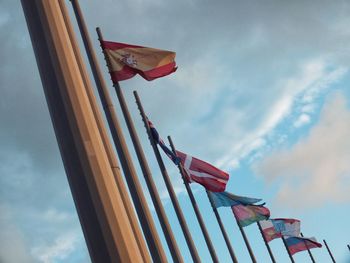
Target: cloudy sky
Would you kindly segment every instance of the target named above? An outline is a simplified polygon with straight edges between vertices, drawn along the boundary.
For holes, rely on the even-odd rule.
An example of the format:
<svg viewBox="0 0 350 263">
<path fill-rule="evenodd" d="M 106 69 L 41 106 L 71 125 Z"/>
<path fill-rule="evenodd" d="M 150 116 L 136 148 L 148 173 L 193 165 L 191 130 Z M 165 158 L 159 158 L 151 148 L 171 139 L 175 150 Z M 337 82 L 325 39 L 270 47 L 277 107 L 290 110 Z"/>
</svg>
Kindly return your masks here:
<svg viewBox="0 0 350 263">
<path fill-rule="evenodd" d="M 139 77 L 121 83 L 171 223 L 186 262 L 191 260 L 149 144 L 132 95 L 133 89 L 138 91 L 145 109 L 163 137 L 170 134 L 179 149 L 212 163 L 229 172 L 231 177 L 227 190 L 236 194 L 263 198 L 270 210 L 272 217 L 289 217 L 301 219 L 303 235 L 327 240 L 338 262 L 350 262 L 350 254 L 346 247 L 349 243 L 350 229 L 348 223 L 350 215 L 350 62 L 350 3 L 346 1 L 280 1 L 136 0 L 80 1 L 102 66 L 104 62 L 96 40 L 95 27 L 100 26 L 106 39 L 176 51 L 178 71 L 170 76 L 147 83 Z M 81 263 L 90 261 L 67 181 L 48 111 L 20 1 L 0 0 L 0 31 L 2 47 L 0 53 L 0 146 L 0 262 L 64 262 Z M 176 169 L 166 160 L 172 180 L 201 256 L 209 259 L 209 254 Z M 229 263 L 229 255 L 204 192 L 200 186 L 192 186 L 221 261 Z M 230 211 L 222 208 L 220 212 L 238 257 L 244 262 L 248 255 Z M 246 230 L 259 262 L 268 262 L 268 255 L 256 225 L 251 225 Z M 288 258 L 280 240 L 273 240 L 271 245 L 278 262 L 287 262 Z M 326 249 L 312 250 L 317 262 L 330 262 Z M 300 253 L 294 256 L 298 262 L 307 262 L 307 253 Z M 110 80 L 104 67 L 105 79 Z M 118 115 L 120 110 L 116 101 Z"/>
</svg>

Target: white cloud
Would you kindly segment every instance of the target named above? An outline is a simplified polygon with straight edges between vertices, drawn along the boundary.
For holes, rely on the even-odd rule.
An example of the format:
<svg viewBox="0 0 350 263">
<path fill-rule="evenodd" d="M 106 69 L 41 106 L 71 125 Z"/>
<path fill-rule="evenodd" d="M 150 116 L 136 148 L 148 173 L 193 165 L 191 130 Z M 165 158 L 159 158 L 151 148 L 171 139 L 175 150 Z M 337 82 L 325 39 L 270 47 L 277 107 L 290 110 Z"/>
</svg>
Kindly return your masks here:
<svg viewBox="0 0 350 263">
<path fill-rule="evenodd" d="M 58 211 L 57 209 L 53 208 L 49 208 L 43 213 L 42 218 L 43 219 L 50 222 L 51 223 L 55 223 L 64 222 L 70 220 L 72 220 L 73 217 L 72 214 L 66 213 L 68 212 Z"/>
<path fill-rule="evenodd" d="M 280 150 L 263 159 L 255 168 L 255 172 L 263 176 L 268 182 L 272 182 L 278 179 L 281 185 L 276 198 L 277 204 L 288 205 L 295 208 L 317 206 L 322 205 L 328 202 L 346 202 L 350 200 L 350 195 L 348 191 L 348 187 L 350 182 L 350 112 L 346 105 L 346 99 L 338 93 L 323 109 L 319 123 L 311 130 L 307 138 L 300 141 L 290 149 Z"/>
<path fill-rule="evenodd" d="M 302 113 L 296 121 L 295 121 L 293 125 L 297 128 L 298 128 L 310 122 L 310 116 L 304 113 L 303 114 Z"/>
<path fill-rule="evenodd" d="M 41 262 L 46 263 L 50 263 L 55 262 L 55 259 L 59 259 L 62 260 L 68 257 L 75 249 L 78 242 L 78 234 L 74 232 L 69 232 L 62 234 L 57 237 L 52 244 L 44 244 L 40 246 L 32 248 L 32 254 Z"/>
<path fill-rule="evenodd" d="M 0 203 L 0 230 L 1 228 L 0 235 L 0 262 L 12 263 L 25 262 L 29 263 L 34 261 L 28 250 L 28 245 L 25 240 L 23 232 L 13 222 L 14 218 L 11 212 L 11 209 L 4 204 Z"/>
<path fill-rule="evenodd" d="M 315 110 L 315 104 L 307 104 L 303 106 L 302 105 L 301 112 L 304 113 L 313 113 Z"/>
<path fill-rule="evenodd" d="M 218 160 L 217 165 L 229 169 L 239 166 L 239 162 L 250 154 L 258 150 L 267 145 L 266 137 L 272 134 L 277 125 L 281 123 L 285 118 L 291 114 L 295 107 L 302 103 L 302 109 L 306 111 L 312 111 L 314 106 L 313 104 L 322 90 L 330 87 L 334 83 L 344 76 L 347 71 L 343 67 L 330 70 L 322 59 L 318 59 L 305 62 L 301 67 L 300 71 L 296 76 L 285 79 L 281 79 L 277 82 L 278 90 L 274 97 L 274 102 L 264 108 L 265 116 L 259 125 L 249 131 L 244 131 L 244 137 L 234 141 L 230 151 L 226 153 L 222 158 Z M 310 116 L 306 114 L 301 114 L 294 123 L 295 128 L 310 122 Z M 252 112 L 246 112 L 245 115 L 250 116 Z M 259 104 L 255 107 L 260 110 Z"/>
</svg>

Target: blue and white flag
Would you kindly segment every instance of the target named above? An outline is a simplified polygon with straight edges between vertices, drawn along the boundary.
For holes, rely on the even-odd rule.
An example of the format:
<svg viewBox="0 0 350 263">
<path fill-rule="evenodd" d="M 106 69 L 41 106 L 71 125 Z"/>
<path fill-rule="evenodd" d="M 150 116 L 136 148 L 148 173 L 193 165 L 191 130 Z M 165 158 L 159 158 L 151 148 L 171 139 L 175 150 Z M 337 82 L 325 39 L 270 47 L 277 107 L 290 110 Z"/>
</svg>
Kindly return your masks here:
<svg viewBox="0 0 350 263">
<path fill-rule="evenodd" d="M 226 192 L 209 192 L 210 196 L 212 197 L 213 203 L 216 208 L 221 207 L 230 207 L 238 205 L 251 205 L 256 204 L 256 203 L 261 201 L 262 199 L 239 196 Z"/>
</svg>

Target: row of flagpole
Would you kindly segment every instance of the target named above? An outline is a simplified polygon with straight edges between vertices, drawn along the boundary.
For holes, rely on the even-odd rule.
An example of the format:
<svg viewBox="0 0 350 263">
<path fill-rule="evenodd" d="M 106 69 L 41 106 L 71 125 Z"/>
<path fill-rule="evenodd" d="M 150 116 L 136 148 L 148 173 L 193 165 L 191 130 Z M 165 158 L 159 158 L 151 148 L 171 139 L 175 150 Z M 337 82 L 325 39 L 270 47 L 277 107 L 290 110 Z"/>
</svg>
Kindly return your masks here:
<svg viewBox="0 0 350 263">
<path fill-rule="evenodd" d="M 71 0 L 74 11 L 83 40 L 101 101 L 111 133 L 125 176 L 136 211 L 153 261 L 158 262 L 167 262 L 167 260 L 153 221 L 147 204 L 129 152 L 126 145 L 125 139 L 106 84 L 103 79 L 101 70 L 98 64 L 97 60 L 78 1 L 76 0 Z M 129 111 L 121 88 L 118 81 L 113 81 L 113 85 L 115 89 L 129 133 L 131 137 L 138 160 L 158 218 L 173 260 L 175 262 L 184 262 L 178 246 L 166 215 L 153 179 L 151 171 L 148 164 Z M 194 262 L 201 262 L 201 260 L 192 238 L 167 171 L 158 148 L 159 143 L 155 141 L 152 132 L 149 121 L 145 113 L 139 97 L 136 91 L 134 91 L 135 100 L 159 166 L 160 170 L 178 219 L 192 258 Z M 181 161 L 177 165 L 196 216 L 198 222 L 213 262 L 219 262 L 218 258 L 192 191 L 188 181 L 186 172 Z M 232 246 L 223 224 L 219 213 L 209 192 L 206 191 L 210 203 L 233 262 L 238 262 Z M 243 228 L 240 223 L 235 213 L 233 213 L 253 263 L 257 262 Z M 103 47 L 103 39 L 101 31 L 97 27 L 97 34 L 103 50 L 108 68 L 111 70 L 111 62 L 108 55 Z M 262 235 L 272 261 L 276 262 L 259 222 L 257 222 L 258 227 Z M 168 138 L 173 153 L 176 157 L 176 150 L 173 142 L 169 135 Z M 292 262 L 295 262 L 289 250 L 284 237 L 282 238 Z M 327 244 L 324 239 L 325 245 L 333 261 L 335 261 L 329 249 Z M 309 248 L 308 252 L 313 262 L 315 262 Z"/>
<path fill-rule="evenodd" d="M 181 227 L 183 231 L 187 244 L 191 253 L 192 259 L 193 257 L 194 262 L 201 262 L 197 251 L 193 241 L 184 216 L 180 207 L 177 197 L 173 188 L 168 174 L 161 156 L 158 148 L 156 144 L 152 138 L 150 127 L 143 109 L 143 107 L 136 91 L 134 91 L 134 94 L 136 101 L 138 107 L 147 133 L 152 147 L 158 163 L 158 165 L 162 175 L 170 197 L 172 203 L 174 208 Z M 214 257 L 216 257 L 215 252 L 214 253 Z"/>
<path fill-rule="evenodd" d="M 150 252 L 153 259 L 160 262 L 166 261 L 165 253 L 159 240 L 151 214 L 147 206 L 146 200 L 143 194 L 141 186 L 139 181 L 128 150 L 126 144 L 119 121 L 113 106 L 112 100 L 109 95 L 106 83 L 104 81 L 101 70 L 98 65 L 98 62 L 93 47 L 78 1 L 72 0 L 71 1 L 74 11 L 87 53 L 90 65 L 91 66 L 95 81 L 106 116 L 107 120 L 112 136 L 125 176 L 133 202 Z"/>
<path fill-rule="evenodd" d="M 218 260 L 216 254 L 209 237 L 208 232 L 205 226 L 204 222 L 200 213 L 193 194 L 185 175 L 184 169 L 181 163 L 179 161 L 178 167 L 195 212 L 196 215 L 204 236 L 207 242 L 208 247 L 214 263 Z M 150 129 L 149 122 L 145 113 L 139 97 L 137 92 L 134 91 L 135 100 L 140 112 L 143 121 L 146 128 L 149 139 L 152 146 L 160 168 L 161 172 L 167 175 L 167 171 L 161 156 L 158 148 L 152 136 Z M 207 190 L 206 191 L 208 198 L 218 222 L 221 231 L 233 262 L 238 262 L 227 234 L 222 223 L 220 216 L 217 209 L 213 204 L 211 196 Z M 239 221 L 235 213 L 233 213 L 240 231 L 244 240 L 246 246 L 252 262 L 257 262 L 254 254 L 244 230 Z M 276 262 L 269 245 L 266 241 L 265 237 L 262 231 L 261 226 L 258 221 L 257 224 L 261 233 L 269 253 L 272 262 Z M 295 262 L 292 255 L 289 250 L 286 242 L 284 237 L 282 237 L 283 242 L 290 258 L 291 262 L 294 263 Z M 177 153 L 175 147 L 170 136 L 168 136 L 169 143 L 172 149 L 173 153 Z M 308 253 L 312 262 L 316 262 L 315 261 L 312 254 L 309 248 L 307 248 Z M 324 242 L 331 257 L 333 262 L 335 262 L 331 252 L 328 247 L 324 239 Z M 169 183 L 171 187 L 171 183 L 169 182 Z M 303 237 L 302 232 L 301 235 Z M 168 176 L 165 177 L 169 178 Z"/>
</svg>

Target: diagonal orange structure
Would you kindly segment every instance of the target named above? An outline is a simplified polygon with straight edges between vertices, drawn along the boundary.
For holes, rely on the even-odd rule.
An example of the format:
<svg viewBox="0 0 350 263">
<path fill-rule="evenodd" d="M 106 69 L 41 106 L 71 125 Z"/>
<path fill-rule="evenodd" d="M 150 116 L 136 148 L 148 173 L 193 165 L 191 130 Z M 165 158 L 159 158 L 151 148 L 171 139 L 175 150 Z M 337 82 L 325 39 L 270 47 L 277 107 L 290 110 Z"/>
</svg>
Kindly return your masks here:
<svg viewBox="0 0 350 263">
<path fill-rule="evenodd" d="M 58 0 L 22 0 L 22 5 L 26 18 L 46 98 L 58 143 L 72 193 L 91 258 L 92 262 L 151 262 L 150 256 L 141 233 L 124 184 L 121 178 L 119 166 L 113 152 L 91 87 L 84 64 L 82 62 L 77 44 L 73 34 L 66 10 L 63 2 Z"/>
</svg>

